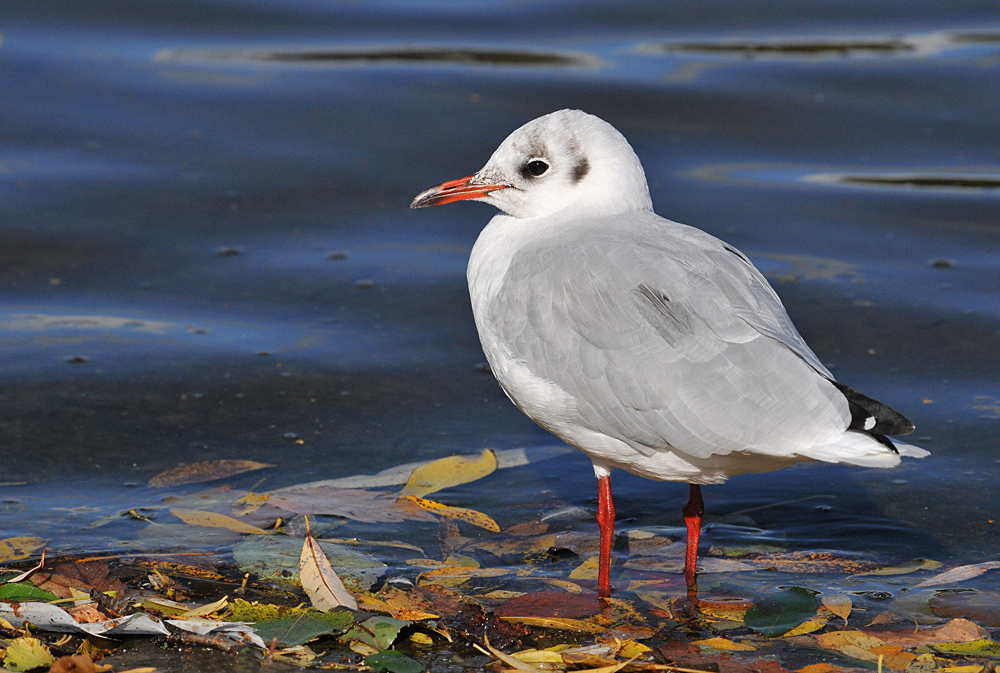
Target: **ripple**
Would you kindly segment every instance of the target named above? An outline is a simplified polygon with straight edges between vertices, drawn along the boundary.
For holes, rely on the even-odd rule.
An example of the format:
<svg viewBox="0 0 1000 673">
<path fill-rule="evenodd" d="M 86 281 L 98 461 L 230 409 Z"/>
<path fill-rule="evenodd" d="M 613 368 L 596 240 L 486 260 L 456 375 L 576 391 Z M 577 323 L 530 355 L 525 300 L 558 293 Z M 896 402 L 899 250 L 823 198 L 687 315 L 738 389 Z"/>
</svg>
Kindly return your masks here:
<svg viewBox="0 0 1000 673">
<path fill-rule="evenodd" d="M 305 64 L 368 64 L 399 63 L 469 65 L 488 65 L 512 67 L 591 67 L 597 64 L 597 59 L 584 54 L 502 49 L 481 49 L 433 47 L 429 48 L 377 48 L 349 49 L 327 48 L 297 49 L 169 49 L 158 52 L 153 59 L 158 62 L 261 63 Z"/>
<path fill-rule="evenodd" d="M 983 191 L 1000 189 L 1000 174 L 928 173 L 864 174 L 838 173 L 821 173 L 805 176 L 801 179 L 805 182 L 894 188 L 909 188 L 939 190 Z"/>
</svg>

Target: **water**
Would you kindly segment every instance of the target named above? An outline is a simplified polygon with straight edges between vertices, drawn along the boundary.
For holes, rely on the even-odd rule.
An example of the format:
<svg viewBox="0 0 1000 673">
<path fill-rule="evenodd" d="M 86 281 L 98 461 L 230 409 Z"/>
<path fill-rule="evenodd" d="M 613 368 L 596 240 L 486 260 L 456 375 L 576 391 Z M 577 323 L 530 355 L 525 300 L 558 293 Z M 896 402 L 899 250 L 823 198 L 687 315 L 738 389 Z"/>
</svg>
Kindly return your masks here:
<svg viewBox="0 0 1000 673">
<path fill-rule="evenodd" d="M 0 448 L 0 536 L 38 535 L 56 552 L 97 553 L 136 545 L 143 522 L 116 516 L 128 508 L 159 505 L 164 493 L 144 487 L 150 477 L 181 462 L 222 458 L 255 459 L 278 467 L 232 481 L 262 490 L 492 447 L 545 446 L 554 441 L 512 406 L 484 372 L 463 275 L 469 249 L 492 210 L 476 203 L 411 213 L 410 198 L 435 183 L 475 172 L 509 132 L 531 118 L 562 107 L 579 107 L 609 120 L 630 139 L 646 168 L 657 213 L 704 229 L 745 250 L 774 283 L 802 334 L 842 381 L 900 410 L 918 423 L 914 441 L 934 454 L 889 472 L 814 465 L 736 479 L 706 490 L 709 544 L 776 542 L 788 548 L 878 551 L 902 559 L 928 555 L 952 563 L 996 558 L 998 447 L 1000 443 L 1000 22 L 990 1 L 917 4 L 734 2 L 523 4 L 251 2 L 93 3 L 7 1 L 0 46 Z M 573 454 L 452 490 L 441 499 L 491 512 L 505 525 L 533 519 L 558 506 L 592 508 L 596 490 L 587 458 Z M 617 474 L 614 483 L 621 526 L 678 526 L 686 488 Z"/>
</svg>

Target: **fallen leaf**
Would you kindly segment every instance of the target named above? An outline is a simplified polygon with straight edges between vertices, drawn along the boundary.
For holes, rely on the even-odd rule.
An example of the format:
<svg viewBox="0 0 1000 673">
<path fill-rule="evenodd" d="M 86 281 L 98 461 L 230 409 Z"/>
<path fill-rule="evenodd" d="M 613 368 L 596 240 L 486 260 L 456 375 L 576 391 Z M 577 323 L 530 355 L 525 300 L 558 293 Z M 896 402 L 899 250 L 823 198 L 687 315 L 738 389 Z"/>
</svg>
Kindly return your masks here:
<svg viewBox="0 0 1000 673">
<path fill-rule="evenodd" d="M 495 608 L 495 613 L 502 617 L 522 617 L 569 618 L 573 619 L 592 616 L 601 613 L 601 603 L 595 594 L 568 594 L 562 591 L 535 591 L 513 599 Z"/>
<path fill-rule="evenodd" d="M 45 546 L 46 541 L 40 538 L 34 537 L 22 536 L 0 539 L 0 563 L 19 560 L 28 558 L 31 554 Z"/>
<path fill-rule="evenodd" d="M 572 570 L 568 577 L 573 580 L 597 580 L 599 571 L 599 556 L 593 556 L 584 560 L 584 562 Z"/>
<path fill-rule="evenodd" d="M 474 577 L 498 577 L 513 574 L 514 570 L 506 568 L 473 568 L 453 566 L 449 566 L 422 573 L 418 578 L 418 585 L 430 584 L 451 587 L 457 586 Z"/>
<path fill-rule="evenodd" d="M 459 610 L 449 613 L 445 613 L 445 617 L 441 620 L 441 625 L 453 634 L 470 643 L 480 643 L 487 639 L 501 647 L 515 647 L 520 648 L 521 639 L 531 634 L 531 629 L 522 624 L 509 622 L 501 619 L 495 613 L 483 609 L 479 604 L 465 604 Z"/>
<path fill-rule="evenodd" d="M 246 460 L 214 460 L 197 462 L 177 467 L 163 472 L 151 478 L 148 486 L 159 488 L 211 481 L 250 471 L 271 467 L 274 465 Z"/>
<path fill-rule="evenodd" d="M 797 669 L 795 673 L 841 673 L 846 669 L 827 663 L 823 663 L 813 664 Z"/>
<path fill-rule="evenodd" d="M 492 449 L 486 449 L 477 457 L 461 456 L 451 456 L 430 462 L 414 469 L 408 481 L 400 493 L 401 496 L 422 496 L 458 485 L 475 481 L 489 475 L 497 469 L 496 455 Z"/>
<path fill-rule="evenodd" d="M 514 657 L 494 648 L 490 645 L 488 637 L 485 640 L 485 649 L 477 643 L 473 643 L 475 648 L 502 661 L 517 670 L 527 673 L 546 673 L 549 669 L 536 665 L 521 661 Z"/>
<path fill-rule="evenodd" d="M 959 566 L 943 573 L 937 575 L 921 582 L 913 586 L 912 589 L 931 587 L 962 582 L 979 576 L 989 570 L 993 569 L 1000 568 L 1000 562 L 985 562 L 983 563 Z"/>
<path fill-rule="evenodd" d="M 904 631 L 893 631 L 879 632 L 879 637 L 883 639 L 886 643 L 899 645 L 909 648 L 938 643 L 953 643 L 972 642 L 988 638 L 990 633 L 970 620 L 962 618 L 952 620 L 941 626 L 924 629 L 915 632 L 909 628 Z"/>
<path fill-rule="evenodd" d="M 818 614 L 811 618 L 803 622 L 796 627 L 785 633 L 782 637 L 792 637 L 812 633 L 825 627 L 828 623 L 832 615 L 829 612 L 824 614 Z"/>
<path fill-rule="evenodd" d="M 235 507 L 233 513 L 239 516 L 245 516 L 254 512 L 261 508 L 270 498 L 270 494 L 258 494 L 250 492 L 236 500 L 237 507 Z"/>
<path fill-rule="evenodd" d="M 40 589 L 29 583 L 13 583 L 0 586 L 0 601 L 9 602 L 44 601 L 49 601 L 58 599 L 59 597 L 48 591 Z"/>
<path fill-rule="evenodd" d="M 341 642 L 359 641 L 375 648 L 380 651 L 388 649 L 392 645 L 402 628 L 409 625 L 408 621 L 385 616 L 375 616 L 357 624 L 351 629 L 340 637 Z"/>
<path fill-rule="evenodd" d="M 55 660 L 48 648 L 37 639 L 29 636 L 23 636 L 7 643 L 4 665 L 12 671 L 20 672 L 51 665 Z"/>
<path fill-rule="evenodd" d="M 823 605 L 834 614 L 846 621 L 851 613 L 853 605 L 852 599 L 848 596 L 843 594 L 836 594 L 834 595 L 824 595 L 821 600 Z"/>
<path fill-rule="evenodd" d="M 800 587 L 792 587 L 780 593 L 758 602 L 745 613 L 744 622 L 747 626 L 766 637 L 780 636 L 800 625 L 816 613 L 817 602 L 812 593 Z"/>
<path fill-rule="evenodd" d="M 59 564 L 50 572 L 39 572 L 34 575 L 32 582 L 41 589 L 51 592 L 62 598 L 72 597 L 71 589 L 77 589 L 89 593 L 93 588 L 100 592 L 116 591 L 120 592 L 125 590 L 125 585 L 117 579 L 110 576 L 110 569 L 107 563 L 100 561 L 90 561 L 88 562 L 66 563 Z"/>
<path fill-rule="evenodd" d="M 228 595 L 212 603 L 195 608 L 176 616 L 176 619 L 180 619 L 184 620 L 199 617 L 203 617 L 217 613 L 228 606 Z"/>
<path fill-rule="evenodd" d="M 547 585 L 560 588 L 570 593 L 579 594 L 583 592 L 583 588 L 578 584 L 565 580 L 545 578 L 541 581 Z"/>
<path fill-rule="evenodd" d="M 775 569 L 782 572 L 797 573 L 830 573 L 857 574 L 875 569 L 876 564 L 863 554 L 845 555 L 839 555 L 826 551 L 803 551 L 774 554 L 761 554 L 751 558 L 742 559 L 742 562 L 758 568 Z"/>
<path fill-rule="evenodd" d="M 357 611 L 357 603 L 353 596 L 349 593 L 341 580 L 332 567 L 325 553 L 311 535 L 307 517 L 306 520 L 307 530 L 300 558 L 300 581 L 313 606 L 323 612 L 328 612 L 337 607 L 343 606 Z"/>
<path fill-rule="evenodd" d="M 279 509 L 300 514 L 310 514 L 342 517 L 353 520 L 369 523 L 400 523 L 406 521 L 435 521 L 434 515 L 410 503 L 409 507 L 398 507 L 396 498 L 388 496 L 384 493 L 359 489 L 337 488 L 326 486 L 320 486 L 314 488 L 284 489 L 269 496 L 268 504 Z"/>
<path fill-rule="evenodd" d="M 460 520 L 496 533 L 500 533 L 500 527 L 494 520 L 487 515 L 478 511 L 464 508 L 448 506 L 437 502 L 413 496 L 401 496 L 397 501 L 411 502 L 421 508 L 439 516 Z"/>
<path fill-rule="evenodd" d="M 364 662 L 366 666 L 369 666 L 376 673 L 421 673 L 424 669 L 423 665 L 417 661 L 396 650 L 387 650 L 367 656 Z"/>
<path fill-rule="evenodd" d="M 653 649 L 643 644 L 633 640 L 629 640 L 623 643 L 619 651 L 619 655 L 623 657 L 632 659 L 640 657 L 645 657 L 651 653 Z"/>
<path fill-rule="evenodd" d="M 722 637 L 717 637 L 694 641 L 693 644 L 703 648 L 707 648 L 724 651 L 756 651 L 756 648 L 751 645 L 743 643 L 739 643 Z"/>
<path fill-rule="evenodd" d="M 894 575 L 907 574 L 921 570 L 935 570 L 943 565 L 941 562 L 927 559 L 916 559 L 899 564 L 856 574 L 855 576 L 890 576 Z"/>
<path fill-rule="evenodd" d="M 510 656 L 522 662 L 530 664 L 563 664 L 562 656 L 559 652 L 550 650 L 539 650 L 532 648 L 523 651 L 512 653 Z"/>
<path fill-rule="evenodd" d="M 270 534 L 270 532 L 236 519 L 219 513 L 181 508 L 175 508 L 170 510 L 173 515 L 190 525 L 227 529 L 239 533 L 265 535 Z"/>
<path fill-rule="evenodd" d="M 262 639 L 268 643 L 277 638 L 279 647 L 290 647 L 304 644 L 320 636 L 344 631 L 353 625 L 353 618 L 350 612 L 343 611 L 339 612 L 321 613 L 314 611 L 301 611 L 301 614 L 278 617 L 256 621 L 253 626 Z"/>
<path fill-rule="evenodd" d="M 825 633 L 814 637 L 817 643 L 824 648 L 842 651 L 844 647 L 851 647 L 867 651 L 886 644 L 886 641 L 870 635 L 858 630 L 848 630 Z"/>
<path fill-rule="evenodd" d="M 8 583 L 17 583 L 25 580 L 31 577 L 36 572 L 45 566 L 46 548 L 43 547 L 41 557 L 39 563 L 27 570 L 15 576 L 5 580 L 0 581 L 0 585 Z"/>
<path fill-rule="evenodd" d="M 504 621 L 512 622 L 529 626 L 534 627 L 591 633 L 601 633 L 607 630 L 607 628 L 598 624 L 578 619 L 562 618 L 553 618 L 520 616 L 502 617 Z"/>
</svg>

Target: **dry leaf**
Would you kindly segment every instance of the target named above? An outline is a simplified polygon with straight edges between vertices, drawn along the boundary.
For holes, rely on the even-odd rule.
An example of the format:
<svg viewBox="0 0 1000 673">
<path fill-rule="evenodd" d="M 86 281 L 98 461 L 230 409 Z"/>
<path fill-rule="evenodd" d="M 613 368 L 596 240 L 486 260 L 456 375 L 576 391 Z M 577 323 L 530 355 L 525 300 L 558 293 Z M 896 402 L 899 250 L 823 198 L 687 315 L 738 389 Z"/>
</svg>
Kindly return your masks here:
<svg viewBox="0 0 1000 673">
<path fill-rule="evenodd" d="M 302 585 L 313 606 L 324 613 L 342 605 L 352 610 L 358 610 L 357 603 L 333 569 L 326 555 L 311 535 L 307 518 L 306 517 L 307 531 L 300 558 L 300 577 Z"/>
<path fill-rule="evenodd" d="M 822 604 L 833 613 L 846 621 L 851 613 L 853 605 L 852 599 L 848 596 L 843 594 L 837 594 L 835 595 L 824 595 L 822 598 Z"/>
<path fill-rule="evenodd" d="M 246 460 L 215 460 L 211 461 L 203 461 L 177 467 L 159 474 L 150 479 L 149 486 L 159 488 L 211 481 L 250 471 L 271 467 L 274 465 Z"/>
<path fill-rule="evenodd" d="M 1000 562 L 985 562 L 985 563 L 966 565 L 960 566 L 930 578 L 913 586 L 913 589 L 930 587 L 961 582 L 977 577 L 989 570 L 993 569 L 1000 568 Z"/>
<path fill-rule="evenodd" d="M 494 520 L 487 515 L 478 511 L 464 508 L 448 506 L 437 502 L 413 496 L 401 496 L 396 502 L 410 502 L 423 509 L 443 517 L 455 519 L 498 533 L 500 532 L 500 527 Z"/>
<path fill-rule="evenodd" d="M 433 461 L 414 469 L 409 479 L 400 494 L 402 496 L 422 496 L 454 486 L 478 480 L 494 472 L 497 467 L 496 455 L 492 450 L 486 449 L 478 457 L 452 456 Z"/>
<path fill-rule="evenodd" d="M 173 515 L 190 525 L 228 529 L 239 533 L 268 535 L 270 532 L 225 515 L 213 512 L 181 508 L 176 508 L 169 510 Z"/>
</svg>

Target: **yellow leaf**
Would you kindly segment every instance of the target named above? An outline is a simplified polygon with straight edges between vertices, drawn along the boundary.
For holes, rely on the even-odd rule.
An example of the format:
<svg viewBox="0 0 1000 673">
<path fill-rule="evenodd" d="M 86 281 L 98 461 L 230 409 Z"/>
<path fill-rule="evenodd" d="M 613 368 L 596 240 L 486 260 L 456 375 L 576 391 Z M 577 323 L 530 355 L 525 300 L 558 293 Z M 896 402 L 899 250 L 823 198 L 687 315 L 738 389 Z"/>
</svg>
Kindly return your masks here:
<svg viewBox="0 0 1000 673">
<path fill-rule="evenodd" d="M 411 502 L 421 508 L 440 516 L 456 519 L 495 532 L 500 533 L 500 527 L 494 520 L 484 513 L 469 509 L 449 506 L 433 501 L 413 496 L 401 496 L 399 500 Z"/>
<path fill-rule="evenodd" d="M 474 577 L 497 577 L 515 573 L 512 569 L 500 568 L 487 568 L 445 567 L 422 573 L 418 578 L 418 584 L 422 586 L 428 584 L 450 587 L 456 586 Z"/>
<path fill-rule="evenodd" d="M 496 471 L 497 465 L 495 453 L 487 448 L 478 457 L 452 456 L 433 461 L 414 469 L 408 481 L 401 492 L 400 496 L 422 496 L 454 486 L 478 480 Z"/>
<path fill-rule="evenodd" d="M 950 666 L 939 669 L 936 669 L 944 673 L 980 673 L 984 667 L 983 665 L 958 665 L 954 666 Z"/>
<path fill-rule="evenodd" d="M 808 665 L 802 668 L 797 669 L 795 673 L 839 673 L 845 670 L 840 667 L 825 662 L 816 664 Z"/>
<path fill-rule="evenodd" d="M 866 572 L 857 573 L 855 576 L 890 576 L 894 575 L 907 574 L 921 570 L 935 570 L 943 566 L 942 562 L 928 559 L 916 559 L 911 561 Z"/>
<path fill-rule="evenodd" d="M 571 631 L 576 631 L 590 633 L 599 633 L 604 632 L 606 628 L 597 624 L 583 620 L 564 618 L 522 617 L 515 616 L 509 617 L 504 616 L 503 620 L 523 624 L 534 627 L 556 629 Z"/>
<path fill-rule="evenodd" d="M 246 460 L 214 460 L 193 463 L 168 470 L 157 475 L 150 479 L 149 486 L 158 488 L 210 481 L 250 471 L 271 467 L 274 465 Z"/>
<path fill-rule="evenodd" d="M 582 593 L 583 589 L 578 584 L 566 580 L 545 578 L 541 581 L 545 584 L 563 589 L 570 593 L 577 594 Z"/>
<path fill-rule="evenodd" d="M 24 636 L 10 642 L 7 646 L 4 665 L 12 671 L 25 671 L 52 664 L 55 660 L 48 648 L 37 639 L 29 636 Z"/>
<path fill-rule="evenodd" d="M 849 631 L 839 631 L 822 634 L 814 637 L 822 648 L 838 650 L 845 646 L 850 646 L 868 650 L 885 645 L 885 641 L 856 630 Z"/>
<path fill-rule="evenodd" d="M 829 613 L 821 615 L 817 615 L 802 623 L 784 634 L 783 637 L 798 636 L 803 635 L 817 631 L 826 626 L 831 616 Z"/>
<path fill-rule="evenodd" d="M 11 538 L 0 539 L 0 562 L 5 562 L 19 560 L 26 558 L 38 549 L 45 545 L 45 540 L 35 537 L 9 537 Z"/>
<path fill-rule="evenodd" d="M 418 645 L 424 646 L 428 646 L 433 645 L 433 638 L 428 634 L 421 632 L 417 632 L 410 635 L 409 640 Z"/>
<path fill-rule="evenodd" d="M 175 617 L 182 620 L 197 617 L 202 617 L 216 613 L 225 608 L 228 604 L 228 595 L 215 602 L 189 610 Z"/>
<path fill-rule="evenodd" d="M 357 602 L 344 585 L 332 567 L 325 553 L 311 535 L 307 518 L 306 516 L 307 531 L 300 557 L 300 578 L 302 586 L 314 607 L 323 612 L 327 612 L 337 607 L 343 606 L 353 610 L 358 610 Z"/>
<path fill-rule="evenodd" d="M 508 600 L 525 595 L 525 592 L 512 591 L 506 590 L 494 590 L 488 593 L 482 595 L 486 598 L 501 600 Z"/>
<path fill-rule="evenodd" d="M 261 508 L 270 498 L 270 494 L 257 494 L 251 492 L 239 498 L 236 502 L 240 507 L 234 509 L 234 513 L 238 516 L 245 516 L 254 512 Z"/>
<path fill-rule="evenodd" d="M 599 556 L 593 556 L 588 558 L 579 566 L 569 573 L 569 578 L 575 580 L 597 580 L 599 569 Z"/>
<path fill-rule="evenodd" d="M 853 605 L 852 600 L 849 596 L 842 594 L 824 595 L 822 598 L 822 604 L 833 613 L 846 621 L 851 613 Z"/>
<path fill-rule="evenodd" d="M 754 651 L 757 649 L 751 645 L 737 642 L 721 637 L 693 641 L 693 644 L 705 648 L 710 648 L 718 650 L 731 651 Z"/>
<path fill-rule="evenodd" d="M 512 657 L 522 662 L 532 664 L 563 664 L 562 656 L 558 652 L 543 650 L 529 649 L 511 654 Z"/>
<path fill-rule="evenodd" d="M 257 527 L 219 513 L 181 508 L 170 509 L 172 515 L 191 525 L 229 529 L 239 533 L 256 534 L 269 534 L 269 532 Z"/>
<path fill-rule="evenodd" d="M 651 648 L 641 643 L 639 643 L 633 640 L 628 640 L 623 643 L 618 654 L 623 657 L 630 658 L 644 657 L 653 651 Z"/>
</svg>

